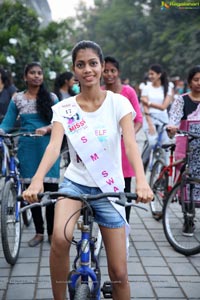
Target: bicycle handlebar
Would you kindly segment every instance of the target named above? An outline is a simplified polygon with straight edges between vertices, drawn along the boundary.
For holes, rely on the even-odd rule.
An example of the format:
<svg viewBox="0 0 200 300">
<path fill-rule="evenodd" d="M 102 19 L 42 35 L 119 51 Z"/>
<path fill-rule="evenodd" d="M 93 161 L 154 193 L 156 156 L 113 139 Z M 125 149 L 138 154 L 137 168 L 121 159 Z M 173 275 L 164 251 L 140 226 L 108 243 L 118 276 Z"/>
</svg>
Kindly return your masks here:
<svg viewBox="0 0 200 300">
<path fill-rule="evenodd" d="M 74 200 L 83 201 L 81 202 L 87 201 L 98 200 L 106 197 L 109 198 L 114 198 L 109 200 L 117 204 L 125 207 L 128 206 L 134 206 L 143 210 L 148 211 L 146 208 L 126 201 L 128 200 L 126 199 L 136 200 L 138 197 L 136 193 L 126 193 L 122 192 L 116 193 L 115 192 L 101 193 L 96 195 L 84 194 L 77 196 L 71 195 L 66 193 L 52 192 L 45 192 L 37 195 L 39 202 L 34 202 L 36 203 L 29 204 L 19 210 L 21 214 L 24 211 L 29 208 L 34 208 L 32 207 L 40 206 L 40 207 L 49 205 L 55 203 L 56 203 L 58 197 L 69 198 Z M 18 196 L 18 200 L 20 201 L 24 201 L 23 197 L 22 196 Z"/>
<path fill-rule="evenodd" d="M 177 134 L 191 137 L 193 139 L 200 139 L 200 135 L 195 134 L 184 130 L 179 130 L 178 128 L 177 133 Z"/>
<path fill-rule="evenodd" d="M 43 136 L 41 134 L 37 134 L 33 132 L 22 132 L 10 133 L 6 133 L 0 132 L 0 137 L 7 138 L 11 138 L 9 139 L 14 138 L 19 136 L 30 137 L 39 137 Z"/>
</svg>

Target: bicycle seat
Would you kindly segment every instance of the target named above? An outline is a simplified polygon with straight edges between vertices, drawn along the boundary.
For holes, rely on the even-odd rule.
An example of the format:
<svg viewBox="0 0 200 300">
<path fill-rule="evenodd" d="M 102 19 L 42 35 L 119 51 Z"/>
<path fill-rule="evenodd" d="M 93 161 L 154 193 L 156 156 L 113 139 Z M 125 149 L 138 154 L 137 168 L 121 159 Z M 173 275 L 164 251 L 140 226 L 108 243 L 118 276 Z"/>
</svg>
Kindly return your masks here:
<svg viewBox="0 0 200 300">
<path fill-rule="evenodd" d="M 163 144 L 161 147 L 164 149 L 172 149 L 170 150 L 174 151 L 176 147 L 176 144 L 172 143 L 168 143 L 170 144 Z"/>
</svg>

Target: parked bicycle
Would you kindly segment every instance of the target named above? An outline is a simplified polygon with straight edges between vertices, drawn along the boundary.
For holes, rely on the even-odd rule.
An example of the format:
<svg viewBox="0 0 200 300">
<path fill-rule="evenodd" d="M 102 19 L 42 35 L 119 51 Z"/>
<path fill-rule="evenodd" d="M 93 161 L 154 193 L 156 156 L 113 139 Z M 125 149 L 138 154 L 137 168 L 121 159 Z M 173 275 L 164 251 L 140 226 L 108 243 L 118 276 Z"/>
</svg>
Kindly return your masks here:
<svg viewBox="0 0 200 300">
<path fill-rule="evenodd" d="M 74 196 L 64 193 L 50 192 L 46 192 L 38 195 L 38 199 L 41 199 L 41 201 L 29 205 L 21 209 L 21 212 L 25 211 L 27 207 L 46 206 L 57 201 L 56 198 L 61 197 L 75 199 L 83 202 L 82 214 L 82 218 L 80 222 L 78 222 L 78 227 L 81 231 L 81 236 L 79 241 L 70 241 L 76 245 L 77 253 L 73 263 L 72 269 L 68 276 L 68 288 L 70 300 L 84 300 L 89 299 L 100 300 L 101 290 L 105 298 L 112 298 L 112 286 L 110 282 L 106 282 L 101 289 L 101 275 L 98 257 L 98 253 L 95 253 L 95 249 L 98 238 L 94 232 L 93 227 L 93 211 L 90 205 L 90 200 L 97 200 L 102 198 L 109 197 L 111 202 L 112 201 L 118 204 L 124 206 L 132 205 L 146 210 L 146 208 L 127 202 L 127 199 L 137 200 L 137 195 L 132 193 L 103 193 L 96 195 L 91 195 L 85 194 L 78 196 Z M 67 220 L 65 227 L 66 228 L 70 220 Z M 67 235 L 64 231 L 65 237 L 69 242 Z M 80 214 L 80 211 L 76 212 Z"/>
<path fill-rule="evenodd" d="M 1 212 L 1 232 L 2 246 L 4 254 L 6 260 L 9 264 L 14 265 L 18 257 L 20 247 L 21 237 L 21 220 L 19 212 L 20 208 L 20 202 L 17 201 L 17 196 L 21 195 L 23 188 L 22 184 L 20 180 L 19 167 L 19 162 L 17 158 L 17 152 L 16 139 L 18 136 L 35 137 L 40 135 L 32 133 L 20 132 L 9 134 L 0 133 L 0 138 L 2 142 L 3 156 L 3 161 L 4 169 L 6 169 L 3 185 L 2 191 Z M 29 226 L 32 218 L 31 212 L 32 211 L 28 210 L 22 214 L 23 221 L 26 226 Z"/>
<path fill-rule="evenodd" d="M 8 163 L 10 159 L 9 149 L 8 148 L 5 141 L 3 140 L 5 139 L 0 136 L 0 202 L 1 204 L 2 192 L 5 181 L 5 179 L 9 172 Z"/>
<path fill-rule="evenodd" d="M 170 192 L 164 200 L 163 215 L 163 222 L 164 232 L 166 237 L 168 241 L 175 250 L 180 253 L 186 255 L 192 255 L 200 253 L 200 177 L 195 177 L 191 174 L 190 167 L 191 154 L 192 154 L 194 145 L 192 145 L 192 141 L 200 139 L 200 135 L 194 134 L 186 131 L 178 130 L 178 133 L 188 137 L 186 155 L 181 173 L 181 175 L 174 185 Z"/>
<path fill-rule="evenodd" d="M 169 163 L 167 166 L 164 160 L 160 158 L 156 160 L 152 168 L 152 170 L 150 176 L 150 187 L 151 187 L 154 194 L 154 199 L 150 202 L 150 206 L 153 217 L 157 220 L 159 220 L 162 218 L 164 202 L 172 188 L 175 182 L 179 182 L 180 180 L 181 173 L 177 174 L 176 170 L 177 166 L 181 166 L 185 162 L 185 158 L 178 160 L 175 161 L 174 157 L 174 153 L 176 145 L 174 143 L 170 144 L 165 144 L 161 146 L 164 150 L 170 153 L 169 156 Z"/>
<path fill-rule="evenodd" d="M 157 160 L 162 158 L 164 161 L 165 157 L 165 152 L 162 148 L 162 140 L 164 131 L 167 124 L 162 121 L 163 120 L 158 119 L 152 115 L 150 116 L 158 121 L 159 121 L 160 125 L 156 125 L 156 130 L 158 134 L 157 137 L 155 144 L 152 146 L 149 145 L 149 141 L 147 140 L 146 139 L 143 146 L 142 155 L 141 153 L 145 173 L 147 173 L 147 171 L 151 172 L 152 170 L 153 165 L 155 162 Z"/>
</svg>

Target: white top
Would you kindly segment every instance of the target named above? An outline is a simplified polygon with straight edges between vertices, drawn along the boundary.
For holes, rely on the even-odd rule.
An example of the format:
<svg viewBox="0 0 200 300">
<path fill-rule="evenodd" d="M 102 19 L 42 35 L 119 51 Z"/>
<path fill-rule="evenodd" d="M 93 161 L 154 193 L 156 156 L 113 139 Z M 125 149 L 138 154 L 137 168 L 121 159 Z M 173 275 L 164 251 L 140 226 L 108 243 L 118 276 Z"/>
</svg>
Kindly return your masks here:
<svg viewBox="0 0 200 300">
<path fill-rule="evenodd" d="M 88 126 L 93 128 L 94 132 L 96 136 L 108 153 L 113 162 L 119 171 L 119 175 L 123 180 L 123 175 L 121 163 L 121 129 L 119 123 L 122 118 L 126 115 L 131 112 L 134 120 L 136 114 L 133 108 L 128 99 L 123 96 L 119 94 L 114 93 L 108 90 L 106 97 L 100 108 L 99 108 L 94 112 L 85 112 L 78 105 L 78 112 L 86 121 Z M 70 152 L 71 162 L 66 171 L 65 172 L 64 176 L 71 180 L 80 184 L 92 187 L 96 187 L 97 186 L 93 179 L 88 172 L 85 166 L 73 148 L 69 140 L 68 141 L 69 150 Z M 70 98 L 63 100 L 52 107 L 53 111 L 53 117 L 52 122 L 56 121 L 61 123 L 65 129 L 67 125 L 59 112 L 62 109 L 64 109 L 65 105 Z"/>
<path fill-rule="evenodd" d="M 151 83 L 147 85 L 146 85 L 142 91 L 142 96 L 148 97 L 148 100 L 153 103 L 158 104 L 162 104 L 164 100 L 164 90 L 163 86 L 157 87 L 152 86 L 152 83 Z M 162 111 L 158 109 L 151 107 L 149 109 L 149 113 L 159 113 L 161 117 L 161 115 L 165 115 L 167 114 L 167 110 Z M 169 84 L 167 95 L 172 96 L 172 88 Z"/>
</svg>

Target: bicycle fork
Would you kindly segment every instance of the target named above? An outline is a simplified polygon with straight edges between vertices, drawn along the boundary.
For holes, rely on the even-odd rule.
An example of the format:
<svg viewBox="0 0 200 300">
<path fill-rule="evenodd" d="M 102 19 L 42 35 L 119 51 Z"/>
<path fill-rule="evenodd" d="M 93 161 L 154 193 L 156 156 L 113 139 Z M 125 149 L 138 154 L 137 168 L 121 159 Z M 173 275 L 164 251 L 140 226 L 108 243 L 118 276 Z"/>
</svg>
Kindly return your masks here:
<svg viewBox="0 0 200 300">
<path fill-rule="evenodd" d="M 94 254 L 95 246 L 95 241 L 91 238 L 90 233 L 90 229 L 89 225 L 78 224 L 82 232 L 81 235 L 81 240 L 77 243 L 76 247 L 77 253 L 73 264 L 73 268 L 68 277 L 68 287 L 70 296 L 70 300 L 73 300 L 74 298 L 76 287 L 80 284 L 87 284 L 90 289 L 90 299 L 96 300 L 100 300 L 101 284 L 101 277 L 99 265 L 97 260 Z M 90 262 L 92 261 L 95 266 L 94 268 L 90 268 Z M 91 261 L 90 259 L 91 255 Z M 78 265 L 79 262 L 79 267 Z"/>
</svg>

